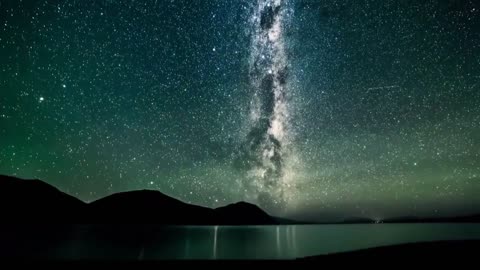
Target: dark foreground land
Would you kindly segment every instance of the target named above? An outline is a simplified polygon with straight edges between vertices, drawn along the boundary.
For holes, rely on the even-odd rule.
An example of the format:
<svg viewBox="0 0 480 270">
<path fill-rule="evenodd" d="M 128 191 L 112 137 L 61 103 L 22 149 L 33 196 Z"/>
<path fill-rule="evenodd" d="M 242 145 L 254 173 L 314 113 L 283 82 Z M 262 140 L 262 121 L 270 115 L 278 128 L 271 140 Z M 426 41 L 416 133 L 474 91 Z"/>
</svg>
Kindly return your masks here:
<svg viewBox="0 0 480 270">
<path fill-rule="evenodd" d="M 298 260 L 305 261 L 339 260 L 348 259 L 352 259 L 395 258 L 412 259 L 416 258 L 421 260 L 430 259 L 441 261 L 446 261 L 463 258 L 464 259 L 480 259 L 480 240 L 463 240 L 461 241 L 450 241 L 428 242 L 404 244 L 390 246 L 370 248 L 356 251 L 337 253 L 333 254 L 309 257 L 303 258 Z"/>
<path fill-rule="evenodd" d="M 127 267 L 133 267 L 136 269 L 139 267 L 151 267 L 155 269 L 166 264 L 172 266 L 176 264 L 188 264 L 192 263 L 196 268 L 203 264 L 223 266 L 229 264 L 235 265 L 254 264 L 266 265 L 271 264 L 278 264 L 287 267 L 294 266 L 292 267 L 317 265 L 328 266 L 352 265 L 356 266 L 364 264 L 367 266 L 389 268 L 386 264 L 397 267 L 409 266 L 413 268 L 424 265 L 432 267 L 437 265 L 445 267 L 459 269 L 459 267 L 477 269 L 479 256 L 480 241 L 473 240 L 471 241 L 446 241 L 408 244 L 373 248 L 355 251 L 287 260 L 192 260 L 141 261 L 115 260 L 53 260 L 37 259 L 31 260 L 24 258 L 6 258 L 0 255 L 0 265 L 7 264 L 12 264 L 17 265 L 34 263 L 37 266 L 44 264 L 51 264 L 55 265 L 59 264 L 62 268 L 75 266 L 88 267 L 116 267 L 121 265 Z"/>
</svg>

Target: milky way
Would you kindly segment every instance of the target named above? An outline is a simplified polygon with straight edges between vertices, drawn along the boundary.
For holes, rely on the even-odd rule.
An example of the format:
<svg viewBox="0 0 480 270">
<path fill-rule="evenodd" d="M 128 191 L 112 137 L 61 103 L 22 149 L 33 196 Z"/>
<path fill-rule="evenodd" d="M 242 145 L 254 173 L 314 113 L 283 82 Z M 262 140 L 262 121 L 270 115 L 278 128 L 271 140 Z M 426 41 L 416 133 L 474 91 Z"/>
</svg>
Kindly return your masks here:
<svg viewBox="0 0 480 270">
<path fill-rule="evenodd" d="M 251 54 L 249 64 L 249 72 L 251 84 L 253 91 L 249 117 L 250 125 L 243 151 L 242 161 L 246 167 L 248 175 L 245 184 L 251 191 L 248 196 L 253 198 L 261 205 L 269 208 L 278 207 L 283 207 L 286 202 L 286 193 L 290 187 L 287 180 L 290 142 L 289 125 L 289 108 L 287 100 L 288 90 L 287 84 L 288 76 L 288 61 L 285 49 L 284 22 L 288 17 L 288 8 L 284 1 L 278 0 L 260 0 L 251 19 L 252 32 L 251 39 Z"/>
</svg>

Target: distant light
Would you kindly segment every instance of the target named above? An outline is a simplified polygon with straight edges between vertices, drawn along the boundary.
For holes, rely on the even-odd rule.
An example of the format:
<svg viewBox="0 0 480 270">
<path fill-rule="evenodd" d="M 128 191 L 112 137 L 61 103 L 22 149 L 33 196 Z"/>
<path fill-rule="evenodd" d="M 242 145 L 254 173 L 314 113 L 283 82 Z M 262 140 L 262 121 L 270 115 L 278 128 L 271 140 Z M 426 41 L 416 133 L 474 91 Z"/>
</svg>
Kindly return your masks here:
<svg viewBox="0 0 480 270">
<path fill-rule="evenodd" d="M 43 102 L 45 100 L 44 97 L 40 97 L 39 100 L 39 102 Z"/>
<path fill-rule="evenodd" d="M 66 84 L 62 84 L 62 87 L 65 88 L 66 88 Z"/>
<path fill-rule="evenodd" d="M 155 183 L 152 181 L 151 180 L 150 185 L 153 185 Z"/>
<path fill-rule="evenodd" d="M 216 50 L 215 46 L 214 48 L 213 46 L 213 52 L 217 51 Z"/>
<path fill-rule="evenodd" d="M 375 224 L 378 224 L 383 223 L 382 219 L 380 218 L 375 218 L 374 220 Z"/>
<path fill-rule="evenodd" d="M 414 162 L 413 165 L 416 166 L 417 166 L 417 162 Z"/>
</svg>

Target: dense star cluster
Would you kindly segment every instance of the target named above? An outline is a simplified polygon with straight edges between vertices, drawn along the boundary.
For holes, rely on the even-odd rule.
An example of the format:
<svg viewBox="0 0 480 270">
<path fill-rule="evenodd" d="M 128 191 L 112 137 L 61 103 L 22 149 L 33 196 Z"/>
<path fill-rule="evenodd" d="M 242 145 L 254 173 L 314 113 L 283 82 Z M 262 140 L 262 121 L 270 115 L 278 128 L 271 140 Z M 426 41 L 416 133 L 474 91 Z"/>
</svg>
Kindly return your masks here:
<svg viewBox="0 0 480 270">
<path fill-rule="evenodd" d="M 244 144 L 240 149 L 240 155 L 237 162 L 248 173 L 244 179 L 244 184 L 247 188 L 248 199 L 256 201 L 263 206 L 270 209 L 275 208 L 282 210 L 289 202 L 295 180 L 295 173 L 292 169 L 290 123 L 289 89 L 292 85 L 288 81 L 288 62 L 285 43 L 285 27 L 290 18 L 291 8 L 286 1 L 278 0 L 259 0 L 251 18 L 251 55 L 249 63 L 250 86 L 253 92 L 249 106 L 249 120 L 248 132 Z"/>
<path fill-rule="evenodd" d="M 477 1 L 311 0 L 217 0 L 200 1 L 180 0 L 143 1 L 121 0 L 84 1 L 0 0 L 0 173 L 44 180 L 68 193 L 88 201 L 116 192 L 138 189 L 154 189 L 188 202 L 214 207 L 241 200 L 258 203 L 268 211 L 300 216 L 359 215 L 380 218 L 396 215 L 437 215 L 472 212 L 480 209 L 480 26 L 480 5 Z"/>
</svg>

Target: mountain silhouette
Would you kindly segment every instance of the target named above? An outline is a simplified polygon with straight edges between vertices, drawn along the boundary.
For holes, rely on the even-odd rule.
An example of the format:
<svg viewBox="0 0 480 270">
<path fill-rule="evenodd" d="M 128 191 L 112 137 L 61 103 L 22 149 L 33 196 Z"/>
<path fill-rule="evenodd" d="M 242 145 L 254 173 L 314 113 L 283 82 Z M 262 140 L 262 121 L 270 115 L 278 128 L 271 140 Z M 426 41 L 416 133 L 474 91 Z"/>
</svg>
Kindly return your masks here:
<svg viewBox="0 0 480 270">
<path fill-rule="evenodd" d="M 80 200 L 63 192 L 52 186 L 39 180 L 27 180 L 6 176 L 0 176 L 0 212 L 2 216 L 3 223 L 29 222 L 40 223 L 70 223 L 93 224 L 148 224 L 171 225 L 258 225 L 279 224 L 278 220 L 265 212 L 255 205 L 245 202 L 241 202 L 214 209 L 188 204 L 168 196 L 158 191 L 143 190 L 117 193 L 100 199 L 87 204 Z"/>
<path fill-rule="evenodd" d="M 198 206 L 185 203 L 156 191 L 145 190 L 135 191 L 119 193 L 108 196 L 88 204 L 88 218 L 94 223 L 146 223 L 172 225 L 180 225 L 184 224 L 195 225 L 207 225 L 220 223 L 213 209 Z"/>
<path fill-rule="evenodd" d="M 278 220 L 270 216 L 256 205 L 251 204 L 244 202 L 237 202 L 239 203 L 232 204 L 222 207 L 216 208 L 215 211 L 219 216 L 220 220 L 225 221 L 230 224 L 249 225 L 249 220 L 253 220 L 256 221 L 256 224 L 260 225 L 277 224 Z M 247 219 L 243 218 L 246 216 L 250 218 Z"/>
<path fill-rule="evenodd" d="M 83 216 L 86 203 L 74 197 L 64 193 L 52 186 L 39 180 L 23 180 L 18 178 L 5 176 L 0 176 L 0 212 L 2 217 L 3 223 L 14 222 L 32 222 L 37 223 L 62 220 L 66 222 L 71 222 L 78 218 Z"/>
<path fill-rule="evenodd" d="M 375 223 L 375 221 L 369 218 L 363 217 L 349 217 L 340 222 L 341 223 L 350 224 L 371 223 Z"/>
<path fill-rule="evenodd" d="M 403 217 L 398 217 L 394 218 L 386 219 L 382 222 L 387 223 L 452 223 L 456 222 L 461 223 L 476 223 L 480 222 L 480 214 L 475 214 L 477 215 L 472 215 L 456 217 L 437 217 L 425 218 L 413 216 Z"/>
</svg>

